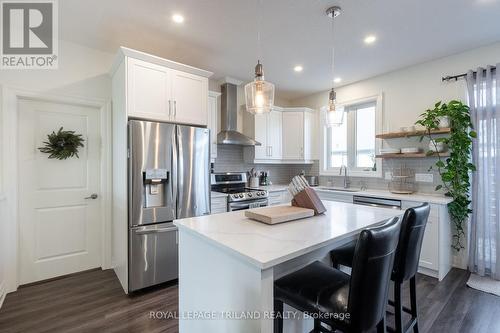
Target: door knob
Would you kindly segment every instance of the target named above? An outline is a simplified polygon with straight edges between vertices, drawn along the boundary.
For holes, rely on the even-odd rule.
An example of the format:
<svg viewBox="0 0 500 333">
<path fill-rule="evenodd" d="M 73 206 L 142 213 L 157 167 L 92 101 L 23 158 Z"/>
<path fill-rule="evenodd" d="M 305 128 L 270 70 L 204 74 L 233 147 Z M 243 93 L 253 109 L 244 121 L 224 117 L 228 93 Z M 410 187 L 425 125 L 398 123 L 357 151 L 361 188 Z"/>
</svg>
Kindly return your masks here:
<svg viewBox="0 0 500 333">
<path fill-rule="evenodd" d="M 94 193 L 92 194 L 88 197 L 85 197 L 85 199 L 90 199 L 94 200 L 98 198 L 98 194 Z"/>
</svg>

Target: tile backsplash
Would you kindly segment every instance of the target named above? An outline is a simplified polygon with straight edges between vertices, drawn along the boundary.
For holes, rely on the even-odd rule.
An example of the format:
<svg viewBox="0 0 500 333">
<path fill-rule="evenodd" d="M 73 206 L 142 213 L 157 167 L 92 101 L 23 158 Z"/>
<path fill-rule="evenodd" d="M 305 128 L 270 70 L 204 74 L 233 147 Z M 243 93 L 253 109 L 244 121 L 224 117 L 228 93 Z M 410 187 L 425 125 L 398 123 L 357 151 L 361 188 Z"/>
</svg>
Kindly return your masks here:
<svg viewBox="0 0 500 333">
<path fill-rule="evenodd" d="M 245 172 L 254 167 L 258 172 L 263 171 L 269 171 L 270 180 L 275 184 L 286 184 L 290 182 L 292 178 L 303 170 L 306 175 L 319 175 L 319 161 L 315 161 L 314 164 L 303 165 L 291 164 L 254 164 L 246 163 L 243 158 L 243 146 L 222 145 L 218 145 L 218 156 L 214 164 L 214 172 Z M 417 192 L 424 193 L 435 194 L 435 187 L 441 183 L 439 173 L 435 170 L 429 170 L 429 167 L 436 162 L 436 158 L 417 158 L 413 159 L 385 159 L 383 162 L 383 176 L 386 173 L 403 166 L 413 169 L 416 173 L 433 174 L 433 183 L 416 182 L 416 186 Z M 382 178 L 354 177 L 350 177 L 351 187 L 360 187 L 364 184 L 369 189 L 374 189 L 387 190 L 389 181 Z M 343 182 L 343 177 L 337 176 L 320 176 L 320 185 L 327 186 L 333 184 L 333 186 L 342 186 Z"/>
<path fill-rule="evenodd" d="M 354 177 L 350 177 L 351 185 L 353 187 L 360 187 L 363 185 L 370 189 L 388 190 L 389 181 L 384 178 L 386 172 L 390 172 L 401 167 L 401 166 L 413 169 L 416 173 L 429 174 L 433 175 L 433 183 L 416 182 L 416 191 L 422 193 L 436 194 L 435 187 L 441 183 L 440 176 L 435 169 L 429 171 L 429 167 L 433 165 L 436 161 L 436 158 L 416 158 L 414 159 L 386 159 L 382 162 L 383 166 L 382 178 Z M 320 176 L 320 185 L 329 186 L 331 181 L 333 181 L 334 186 L 341 186 L 343 183 L 343 177 Z M 319 165 L 317 169 L 319 170 Z"/>
<path fill-rule="evenodd" d="M 318 162 L 312 165 L 272 164 L 254 164 L 246 163 L 243 158 L 243 147 L 234 145 L 218 145 L 217 152 L 217 159 L 215 160 L 214 167 L 214 172 L 244 172 L 248 171 L 252 168 L 256 169 L 259 174 L 262 171 L 269 171 L 269 175 L 270 179 L 273 184 L 288 184 L 294 176 L 299 174 L 303 169 L 306 175 L 318 175 L 319 171 L 318 166 L 319 166 Z"/>
</svg>

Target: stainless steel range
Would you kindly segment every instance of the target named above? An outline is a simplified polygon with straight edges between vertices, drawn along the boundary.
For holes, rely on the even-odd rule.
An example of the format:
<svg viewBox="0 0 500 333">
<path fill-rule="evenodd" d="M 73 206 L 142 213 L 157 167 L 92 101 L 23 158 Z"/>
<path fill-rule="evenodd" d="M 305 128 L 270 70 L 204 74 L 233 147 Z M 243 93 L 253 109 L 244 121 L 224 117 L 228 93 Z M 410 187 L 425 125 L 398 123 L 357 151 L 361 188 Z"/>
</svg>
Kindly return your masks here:
<svg viewBox="0 0 500 333">
<path fill-rule="evenodd" d="M 223 193 L 228 195 L 228 211 L 234 211 L 267 206 L 268 204 L 268 192 L 264 190 L 250 188 L 246 187 L 247 183 L 247 177 L 246 173 L 213 173 L 211 176 L 211 190 L 217 192 Z"/>
</svg>

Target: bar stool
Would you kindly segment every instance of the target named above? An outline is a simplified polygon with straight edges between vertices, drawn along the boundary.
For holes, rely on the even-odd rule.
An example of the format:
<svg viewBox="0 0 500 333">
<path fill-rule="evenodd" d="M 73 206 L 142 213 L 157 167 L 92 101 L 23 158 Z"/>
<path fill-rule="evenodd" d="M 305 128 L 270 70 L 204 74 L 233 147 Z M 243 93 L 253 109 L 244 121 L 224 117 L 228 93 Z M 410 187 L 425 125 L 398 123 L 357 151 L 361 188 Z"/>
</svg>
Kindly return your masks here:
<svg viewBox="0 0 500 333">
<path fill-rule="evenodd" d="M 276 280 L 274 286 L 274 308 L 276 315 L 274 322 L 274 333 L 283 333 L 283 302 L 296 309 L 314 316 L 314 332 L 333 332 L 338 329 L 347 332 L 364 332 L 377 327 L 377 332 L 385 332 L 385 310 L 388 298 L 389 283 L 393 265 L 400 229 L 400 223 L 396 217 L 379 226 L 363 230 L 360 234 L 354 253 L 352 274 L 350 276 L 324 263 L 317 261 L 297 271 Z M 322 323 L 329 325 L 331 330 L 326 328 Z"/>
<path fill-rule="evenodd" d="M 429 203 L 425 203 L 420 206 L 407 209 L 402 219 L 398 245 L 394 262 L 394 267 L 391 276 L 392 281 L 394 281 L 394 301 L 389 300 L 389 304 L 395 308 L 395 330 L 389 328 L 390 331 L 394 331 L 399 333 L 408 332 L 412 329 L 416 333 L 418 333 L 418 316 L 416 300 L 416 276 L 425 229 L 430 211 Z M 341 265 L 352 267 L 355 254 L 356 241 L 339 248 L 331 251 L 330 254 L 333 265 L 336 269 Z M 401 290 L 402 284 L 409 279 L 410 287 L 410 308 L 402 307 Z M 411 319 L 403 327 L 402 318 L 403 311 L 411 315 Z"/>
</svg>

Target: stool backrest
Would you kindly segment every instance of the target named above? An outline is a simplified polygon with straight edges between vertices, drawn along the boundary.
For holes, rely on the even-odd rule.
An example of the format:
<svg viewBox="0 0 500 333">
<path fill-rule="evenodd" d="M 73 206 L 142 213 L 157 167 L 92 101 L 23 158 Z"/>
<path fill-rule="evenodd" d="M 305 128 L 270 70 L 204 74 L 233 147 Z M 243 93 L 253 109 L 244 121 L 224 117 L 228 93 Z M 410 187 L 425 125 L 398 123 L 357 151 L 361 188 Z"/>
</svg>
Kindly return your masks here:
<svg viewBox="0 0 500 333">
<path fill-rule="evenodd" d="M 402 219 L 399 243 L 396 253 L 392 278 L 397 282 L 402 282 L 412 277 L 417 273 L 423 238 L 430 210 L 430 206 L 427 202 L 420 206 L 407 209 Z"/>
<path fill-rule="evenodd" d="M 364 230 L 360 234 L 355 250 L 352 269 L 348 305 L 348 311 L 350 314 L 352 327 L 354 331 L 363 331 L 368 330 L 376 326 L 382 319 L 385 314 L 388 297 L 388 291 L 400 230 L 400 220 L 396 217 L 391 219 L 382 225 Z"/>
</svg>

